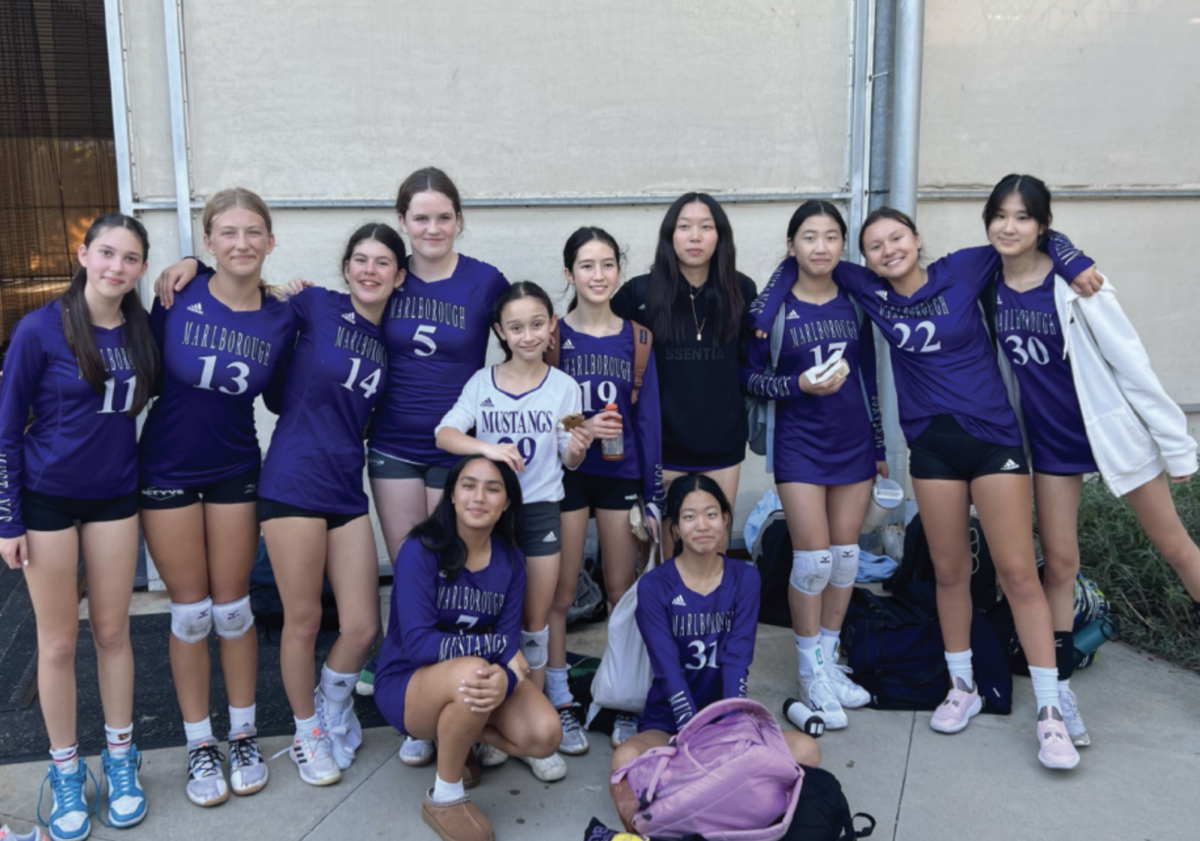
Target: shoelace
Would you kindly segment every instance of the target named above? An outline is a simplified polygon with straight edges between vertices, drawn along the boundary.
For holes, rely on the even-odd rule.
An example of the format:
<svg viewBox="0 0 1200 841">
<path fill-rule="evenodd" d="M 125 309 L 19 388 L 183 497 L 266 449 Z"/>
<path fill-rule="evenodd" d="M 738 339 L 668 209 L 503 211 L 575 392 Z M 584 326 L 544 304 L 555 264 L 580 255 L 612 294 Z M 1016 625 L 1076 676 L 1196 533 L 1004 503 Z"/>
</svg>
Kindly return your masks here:
<svg viewBox="0 0 1200 841">
<path fill-rule="evenodd" d="M 564 732 L 572 732 L 581 730 L 581 726 L 569 707 L 559 709 L 560 718 Z"/>
<path fill-rule="evenodd" d="M 215 744 L 204 744 L 189 751 L 189 775 L 197 779 L 219 775 L 221 773 L 220 766 L 225 759 Z"/>
<path fill-rule="evenodd" d="M 49 820 L 42 818 L 42 803 L 47 783 L 49 783 L 52 794 L 52 804 L 56 801 L 61 810 L 67 812 L 79 811 L 90 812 L 86 802 L 85 789 L 87 776 L 91 778 L 96 792 L 96 803 L 94 808 L 98 813 L 99 799 L 99 787 L 93 774 L 81 758 L 79 762 L 85 774 L 78 772 L 68 775 L 60 772 L 52 765 L 44 779 L 39 794 L 37 809 L 38 820 L 44 827 L 49 827 Z M 79 777 L 78 786 L 74 784 Z"/>
<path fill-rule="evenodd" d="M 315 761 L 319 759 L 332 759 L 331 743 L 328 738 L 306 736 L 299 739 L 294 739 L 292 743 L 269 758 L 273 760 L 294 750 L 298 741 L 302 750 L 310 761 Z"/>
<path fill-rule="evenodd" d="M 250 736 L 243 736 L 230 741 L 229 745 L 231 764 L 235 767 L 243 767 L 255 765 L 261 763 L 261 754 L 258 748 L 256 737 Z"/>
<path fill-rule="evenodd" d="M 110 800 L 125 796 L 134 796 L 136 777 L 136 771 L 140 769 L 142 758 L 141 753 L 131 746 L 125 757 L 115 758 L 109 755 L 103 763 L 102 772 L 110 791 Z M 97 815 L 104 825 L 111 828 L 112 824 L 100 813 L 97 806 Z M 99 801 L 99 789 L 96 796 Z"/>
<path fill-rule="evenodd" d="M 621 713 L 616 716 L 614 728 L 625 726 L 625 727 L 636 726 L 637 721 L 636 717 L 625 713 Z"/>
<path fill-rule="evenodd" d="M 831 664 L 826 666 L 827 673 L 832 680 L 853 683 L 848 676 L 854 672 L 849 666 L 838 664 Z"/>
</svg>

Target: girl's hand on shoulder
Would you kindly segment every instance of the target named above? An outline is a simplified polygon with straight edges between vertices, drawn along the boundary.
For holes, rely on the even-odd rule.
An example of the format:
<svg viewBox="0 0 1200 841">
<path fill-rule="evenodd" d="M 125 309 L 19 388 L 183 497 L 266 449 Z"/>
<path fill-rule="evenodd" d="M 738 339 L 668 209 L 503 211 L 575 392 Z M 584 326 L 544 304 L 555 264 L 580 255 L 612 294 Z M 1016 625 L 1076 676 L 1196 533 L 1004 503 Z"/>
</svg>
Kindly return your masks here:
<svg viewBox="0 0 1200 841">
<path fill-rule="evenodd" d="M 586 425 L 581 427 L 577 427 L 571 430 L 570 435 L 570 439 L 567 449 L 567 453 L 573 457 L 572 460 L 576 465 L 581 462 L 594 439 L 592 433 L 588 431 Z"/>
<path fill-rule="evenodd" d="M 1080 273 L 1069 285 L 1075 292 L 1084 297 L 1090 297 L 1101 289 L 1104 283 L 1104 279 L 1097 270 L 1096 266 L 1092 265 Z"/>
<path fill-rule="evenodd" d="M 886 461 L 876 461 L 877 474 L 884 479 L 889 479 L 889 474 L 888 465 Z"/>
<path fill-rule="evenodd" d="M 818 384 L 814 384 L 808 377 L 807 372 L 799 377 L 799 389 L 804 393 L 815 396 L 827 396 L 835 393 L 841 388 L 847 377 L 843 376 L 837 377 L 831 377 Z"/>
<path fill-rule="evenodd" d="M 757 339 L 765 339 L 769 338 L 769 333 L 760 329 L 755 329 L 755 335 Z"/>
<path fill-rule="evenodd" d="M 507 676 L 502 666 L 492 664 L 478 670 L 474 678 L 464 680 L 458 691 L 464 695 L 464 702 L 470 705 L 471 712 L 483 714 L 492 712 L 505 700 L 507 688 Z"/>
<path fill-rule="evenodd" d="M 525 472 L 525 462 L 516 445 L 512 443 L 497 444 L 485 443 L 480 446 L 480 454 L 491 460 L 505 462 L 515 471 L 519 473 Z"/>
<path fill-rule="evenodd" d="M 194 279 L 198 271 L 198 261 L 191 257 L 185 257 L 163 270 L 155 280 L 153 290 L 155 295 L 164 308 L 168 309 L 172 306 L 174 293 L 183 289 Z"/>
<path fill-rule="evenodd" d="M 294 278 L 281 286 L 281 290 L 289 298 L 295 296 L 305 289 L 316 286 L 315 282 L 300 278 Z"/>
<path fill-rule="evenodd" d="M 618 412 L 605 410 L 594 415 L 585 421 L 584 425 L 589 431 L 594 439 L 609 440 L 619 437 L 622 433 L 622 417 Z"/>
<path fill-rule="evenodd" d="M 0 538 L 0 554 L 10 569 L 19 569 L 29 565 L 26 534 L 13 538 Z"/>
</svg>

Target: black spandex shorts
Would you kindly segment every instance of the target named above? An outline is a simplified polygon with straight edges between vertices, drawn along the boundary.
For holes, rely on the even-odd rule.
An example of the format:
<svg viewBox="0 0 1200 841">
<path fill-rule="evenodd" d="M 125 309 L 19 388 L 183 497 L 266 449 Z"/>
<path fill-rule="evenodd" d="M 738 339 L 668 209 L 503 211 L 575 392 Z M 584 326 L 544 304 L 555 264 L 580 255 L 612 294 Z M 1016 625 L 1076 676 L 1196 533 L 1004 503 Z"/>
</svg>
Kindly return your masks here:
<svg viewBox="0 0 1200 841">
<path fill-rule="evenodd" d="M 642 484 L 640 480 L 606 476 L 565 469 L 563 475 L 564 499 L 560 502 L 561 511 L 568 512 L 584 509 L 601 510 L 622 510 L 627 511 L 636 505 Z"/>
<path fill-rule="evenodd" d="M 275 500 L 259 497 L 257 501 L 257 517 L 260 523 L 273 519 L 293 517 L 317 519 L 324 519 L 328 530 L 333 530 L 341 527 L 365 515 L 367 512 L 351 514 L 325 513 L 303 508 Z"/>
<path fill-rule="evenodd" d="M 910 476 L 915 479 L 931 479 L 969 481 L 982 476 L 1002 473 L 1028 476 L 1030 470 L 1023 448 L 986 442 L 966 432 L 951 415 L 939 415 L 934 418 L 929 425 L 910 445 Z"/>
<path fill-rule="evenodd" d="M 190 488 L 167 488 L 151 486 L 142 486 L 139 495 L 139 504 L 142 509 L 153 510 L 166 510 L 182 508 L 201 502 L 219 504 L 232 504 L 250 502 L 255 502 L 257 498 L 257 490 L 261 468 L 255 468 L 218 483 Z"/>
<path fill-rule="evenodd" d="M 57 531 L 72 528 L 76 522 L 84 523 L 118 521 L 137 515 L 138 499 L 136 492 L 114 498 L 98 499 L 82 499 L 44 494 L 27 489 L 21 489 L 23 519 L 27 530 L 40 531 Z"/>
<path fill-rule="evenodd" d="M 368 478 L 393 479 L 422 479 L 428 489 L 443 490 L 450 469 L 445 466 L 411 462 L 391 456 L 374 449 L 370 449 L 367 456 Z"/>
<path fill-rule="evenodd" d="M 559 502 L 536 502 L 522 504 L 522 522 L 521 549 L 527 557 L 536 557 L 552 555 L 561 552 L 561 522 Z"/>
</svg>

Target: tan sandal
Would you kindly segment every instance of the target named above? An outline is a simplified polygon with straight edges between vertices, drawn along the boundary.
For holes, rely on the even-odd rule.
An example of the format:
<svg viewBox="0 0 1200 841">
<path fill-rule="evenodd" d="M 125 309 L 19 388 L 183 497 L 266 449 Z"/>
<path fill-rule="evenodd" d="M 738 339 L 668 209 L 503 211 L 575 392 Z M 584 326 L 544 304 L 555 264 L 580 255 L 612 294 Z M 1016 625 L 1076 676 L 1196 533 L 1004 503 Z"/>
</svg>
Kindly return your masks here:
<svg viewBox="0 0 1200 841">
<path fill-rule="evenodd" d="M 445 841 L 495 841 L 494 831 L 485 815 L 466 797 L 443 803 L 436 803 L 431 799 L 432 789 L 430 789 L 422 804 L 422 819 Z"/>
</svg>

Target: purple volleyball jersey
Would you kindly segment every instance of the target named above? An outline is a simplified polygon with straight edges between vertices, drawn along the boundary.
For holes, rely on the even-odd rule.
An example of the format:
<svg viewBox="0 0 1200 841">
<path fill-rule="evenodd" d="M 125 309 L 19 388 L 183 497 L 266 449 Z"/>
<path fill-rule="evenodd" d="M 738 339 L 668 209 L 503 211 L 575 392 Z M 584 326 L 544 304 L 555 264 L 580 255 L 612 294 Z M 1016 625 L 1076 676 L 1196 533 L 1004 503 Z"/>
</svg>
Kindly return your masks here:
<svg viewBox="0 0 1200 841">
<path fill-rule="evenodd" d="M 689 589 L 681 579 L 674 558 L 656 567 L 638 579 L 636 621 L 650 657 L 654 677 L 639 724 L 639 730 L 656 729 L 675 733 L 700 709 L 718 700 L 746 696 L 748 673 L 753 657 L 761 584 L 759 572 L 746 562 L 725 558 L 722 581 L 712 592 L 702 596 Z"/>
<path fill-rule="evenodd" d="M 383 393 L 388 361 L 381 328 L 357 313 L 349 295 L 314 286 L 290 299 L 298 317 L 299 335 L 286 378 L 281 411 L 263 467 L 258 490 L 258 496 L 325 513 L 348 514 L 368 513 L 368 500 L 363 488 L 364 438 L 371 412 Z"/>
<path fill-rule="evenodd" d="M 155 301 L 149 320 L 162 352 L 163 366 L 160 391 L 151 408 L 141 435 L 141 482 L 143 486 L 187 489 L 218 483 L 260 466 L 261 451 L 256 432 L 254 401 L 262 393 L 270 410 L 278 411 L 278 399 L 295 342 L 296 312 L 291 304 L 264 293 L 260 310 L 233 311 L 210 293 L 211 270 L 201 264 L 201 275 L 177 294 L 169 311 Z"/>
<path fill-rule="evenodd" d="M 743 388 L 756 396 L 776 400 L 776 421 L 773 448 L 776 482 L 799 482 L 826 486 L 851 484 L 871 479 L 876 475 L 876 463 L 886 457 L 878 404 L 874 337 L 870 320 L 863 318 L 843 290 L 836 297 L 821 305 L 801 301 L 790 293 L 785 300 L 785 330 L 775 377 L 763 375 L 770 362 L 770 339 L 753 339 L 747 364 L 743 368 Z M 852 368 L 845 384 L 833 395 L 811 396 L 799 390 L 798 379 L 805 371 L 841 356 Z"/>
<path fill-rule="evenodd" d="M 583 404 L 583 414 L 589 418 L 603 411 L 608 403 L 615 403 L 622 418 L 624 458 L 614 461 L 603 460 L 600 440 L 593 442 L 578 470 L 585 473 L 642 481 L 644 501 L 661 503 L 664 496 L 662 484 L 662 428 L 657 375 L 653 350 L 650 351 L 636 406 L 631 403 L 634 380 L 634 329 L 645 329 L 626 322 L 618 335 L 597 338 L 577 331 L 560 319 L 560 368 L 579 382 Z"/>
<path fill-rule="evenodd" d="M 136 420 L 123 414 L 132 403 L 137 378 L 122 329 L 93 328 L 100 357 L 107 375 L 104 392 L 98 394 L 84 378 L 64 336 L 60 301 L 56 299 L 24 316 L 14 328 L 0 381 L 0 537 L 11 538 L 25 534 L 20 495 L 22 488 L 50 495 L 87 499 L 109 499 L 137 491 Z M 34 421 L 26 432 L 31 407 Z"/>
<path fill-rule="evenodd" d="M 491 558 L 487 567 L 477 571 L 461 570 L 452 581 L 438 569 L 438 554 L 414 538 L 403 541 L 395 562 L 388 628 L 379 657 L 376 686 L 406 677 L 419 667 L 459 657 L 474 656 L 506 667 L 520 648 L 522 610 L 525 587 L 525 557 L 517 547 L 507 545 L 499 536 L 491 536 Z"/>
<path fill-rule="evenodd" d="M 1054 285 L 1056 272 L 1052 271 L 1037 287 L 1019 293 L 998 282 L 996 289 L 995 329 L 998 341 L 1011 365 L 1020 390 L 1020 403 L 1032 453 L 1034 470 L 1062 474 L 1098 472 L 1088 441 L 1072 374 L 1071 364 L 1064 352 L 1064 337 L 1055 306 Z"/>
<path fill-rule="evenodd" d="M 371 432 L 370 447 L 392 457 L 416 463 L 452 466 L 459 458 L 436 448 L 434 429 L 454 404 L 471 376 L 484 366 L 494 304 L 509 283 L 494 266 L 460 254 L 452 277 L 430 284 L 410 272 L 401 287 L 391 296 L 382 326 L 390 360 L 386 390 Z"/>
</svg>

